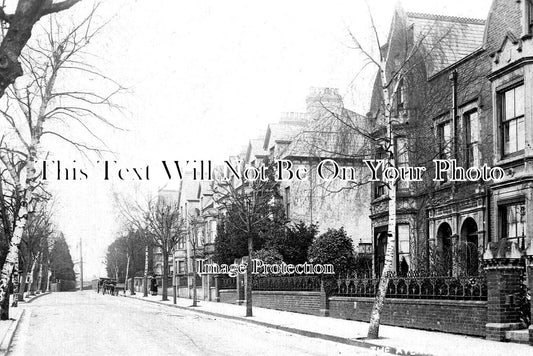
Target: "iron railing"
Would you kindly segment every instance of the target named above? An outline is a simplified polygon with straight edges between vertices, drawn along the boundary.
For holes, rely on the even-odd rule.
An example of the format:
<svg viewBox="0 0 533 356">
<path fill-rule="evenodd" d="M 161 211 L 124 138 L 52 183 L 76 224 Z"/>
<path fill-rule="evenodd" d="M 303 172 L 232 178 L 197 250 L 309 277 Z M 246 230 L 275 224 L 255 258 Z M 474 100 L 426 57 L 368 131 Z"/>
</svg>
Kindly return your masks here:
<svg viewBox="0 0 533 356">
<path fill-rule="evenodd" d="M 316 276 L 253 276 L 252 289 L 258 291 L 320 291 L 320 278 Z M 221 276 L 218 280 L 219 289 L 236 289 L 236 278 L 225 276 Z"/>
<path fill-rule="evenodd" d="M 399 277 L 391 275 L 389 279 L 386 296 L 390 298 L 413 299 L 431 299 L 454 300 L 474 300 L 487 301 L 487 285 L 485 276 L 461 276 L 457 277 L 441 276 L 422 276 L 415 274 L 409 274 L 411 275 Z M 379 282 L 379 278 L 346 278 L 337 280 L 337 285 L 332 292 L 333 295 L 341 296 L 360 297 L 374 297 L 377 291 Z"/>
<path fill-rule="evenodd" d="M 236 278 L 234 277 L 225 276 L 222 276 L 218 277 L 218 285 L 219 289 L 236 289 Z"/>
<path fill-rule="evenodd" d="M 317 276 L 270 276 L 266 277 L 262 276 L 258 276 L 253 278 L 252 286 L 253 290 L 262 291 L 320 291 L 320 278 Z"/>
</svg>

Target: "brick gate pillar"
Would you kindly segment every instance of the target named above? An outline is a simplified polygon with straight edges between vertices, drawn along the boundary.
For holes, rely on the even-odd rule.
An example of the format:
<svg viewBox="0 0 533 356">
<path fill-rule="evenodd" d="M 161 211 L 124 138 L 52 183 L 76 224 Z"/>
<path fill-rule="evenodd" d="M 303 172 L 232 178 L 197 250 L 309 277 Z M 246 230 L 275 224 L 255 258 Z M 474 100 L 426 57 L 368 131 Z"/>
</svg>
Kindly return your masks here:
<svg viewBox="0 0 533 356">
<path fill-rule="evenodd" d="M 241 305 L 244 303 L 244 276 L 241 274 L 237 274 L 236 279 L 236 304 Z"/>
<path fill-rule="evenodd" d="M 487 277 L 487 313 L 486 338 L 490 340 L 503 341 L 505 338 L 505 332 L 509 330 L 519 329 L 523 325 L 521 324 L 518 309 L 514 302 L 513 294 L 519 290 L 522 276 L 524 272 L 524 268 L 520 258 L 494 258 L 485 260 L 486 265 L 485 269 Z"/>
<path fill-rule="evenodd" d="M 320 305 L 321 303 L 320 310 L 320 315 L 325 317 L 329 316 L 329 296 L 328 289 L 325 284 L 324 280 L 320 280 Z"/>
<path fill-rule="evenodd" d="M 215 302 L 220 302 L 220 292 L 219 275 L 215 275 L 214 277 L 215 291 Z"/>
<path fill-rule="evenodd" d="M 526 251 L 528 256 L 527 255 L 526 262 L 527 280 L 528 286 L 530 293 L 533 293 L 533 242 L 532 242 Z M 529 345 L 533 346 L 533 322 L 529 327 Z M 530 303 L 530 309 L 532 312 L 532 317 L 533 315 L 533 298 L 531 298 Z"/>
</svg>

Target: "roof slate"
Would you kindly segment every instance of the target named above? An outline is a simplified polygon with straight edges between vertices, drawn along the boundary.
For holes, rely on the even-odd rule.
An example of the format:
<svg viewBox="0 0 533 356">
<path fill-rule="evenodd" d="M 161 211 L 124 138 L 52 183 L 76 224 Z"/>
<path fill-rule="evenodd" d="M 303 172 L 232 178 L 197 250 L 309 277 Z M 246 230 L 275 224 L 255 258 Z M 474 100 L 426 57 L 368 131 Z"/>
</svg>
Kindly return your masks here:
<svg viewBox="0 0 533 356">
<path fill-rule="evenodd" d="M 292 139 L 308 125 L 308 121 L 295 121 L 293 122 L 284 122 L 269 124 L 268 131 L 270 134 L 265 137 L 265 142 L 263 148 L 267 151 L 275 142 L 284 141 L 289 141 Z"/>
<path fill-rule="evenodd" d="M 427 68 L 428 76 L 431 76 L 464 58 L 482 47 L 485 27 L 485 21 L 480 19 L 467 18 L 407 12 L 408 25 L 413 27 L 415 42 L 421 41 L 425 52 L 427 56 Z"/>
</svg>

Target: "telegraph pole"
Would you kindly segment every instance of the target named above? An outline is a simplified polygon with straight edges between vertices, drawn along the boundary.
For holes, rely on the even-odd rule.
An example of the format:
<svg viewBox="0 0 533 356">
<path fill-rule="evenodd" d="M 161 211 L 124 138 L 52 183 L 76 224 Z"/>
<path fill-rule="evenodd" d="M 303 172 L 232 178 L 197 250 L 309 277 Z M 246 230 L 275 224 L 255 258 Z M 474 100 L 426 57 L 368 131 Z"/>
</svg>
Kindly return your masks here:
<svg viewBox="0 0 533 356">
<path fill-rule="evenodd" d="M 79 247 L 80 259 L 80 291 L 83 291 L 83 263 L 82 244 L 82 238 L 80 237 Z"/>
</svg>

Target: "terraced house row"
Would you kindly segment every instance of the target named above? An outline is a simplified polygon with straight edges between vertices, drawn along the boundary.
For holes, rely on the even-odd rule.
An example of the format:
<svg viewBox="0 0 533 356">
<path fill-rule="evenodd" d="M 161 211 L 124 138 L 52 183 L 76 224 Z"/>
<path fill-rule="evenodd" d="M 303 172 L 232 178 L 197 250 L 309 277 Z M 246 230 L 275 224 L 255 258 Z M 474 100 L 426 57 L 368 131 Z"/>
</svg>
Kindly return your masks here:
<svg viewBox="0 0 533 356">
<path fill-rule="evenodd" d="M 486 20 L 408 13 L 397 8 L 388 40 L 391 45 L 386 49 L 388 70 L 392 72 L 407 68 L 394 98 L 396 157 L 399 166 L 424 166 L 428 173 L 424 182 L 399 182 L 398 187 L 397 246 L 395 264 L 396 271 L 400 272 L 400 262 L 406 260 L 409 270 L 428 270 L 447 275 L 478 274 L 482 256 L 489 243 L 505 239 L 516 242 L 519 248 L 524 249 L 528 246 L 533 225 L 532 203 L 533 113 L 532 30 L 533 16 L 531 1 L 495 1 Z M 481 180 L 461 182 L 450 179 L 440 182 L 433 181 L 434 159 L 455 159 L 459 167 L 500 167 L 506 172 L 502 180 L 486 182 Z M 383 264 L 388 215 L 387 188 L 377 183 L 372 192 L 371 215 L 376 275 L 380 272 Z M 376 134 L 380 135 L 381 83 L 378 76 L 371 105 L 371 115 L 377 118 Z M 415 52 L 411 49 L 415 46 L 421 47 Z"/>
<path fill-rule="evenodd" d="M 341 279 L 333 290 L 325 291 L 315 281 L 304 291 L 285 286 L 283 291 L 254 291 L 254 303 L 273 308 L 368 321 L 377 279 L 383 270 L 388 235 L 389 189 L 383 182 L 368 183 L 370 172 L 362 160 L 386 158 L 385 135 L 390 124 L 395 149 L 394 156 L 397 168 L 426 167 L 426 173 L 420 182 L 397 181 L 397 220 L 393 270 L 397 276 L 390 282 L 382 323 L 484 336 L 499 340 L 514 339 L 513 329 L 522 329 L 520 338 L 527 334 L 516 298 L 524 283 L 533 283 L 531 264 L 533 219 L 533 2 L 529 0 L 494 0 L 486 20 L 406 12 L 400 7 L 396 7 L 386 43 L 381 46 L 389 83 L 382 83 L 382 74 L 377 72 L 367 115 L 361 115 L 345 108 L 338 90 L 331 88 L 313 88 L 308 95 L 306 112 L 283 114 L 279 121 L 268 126 L 264 135 L 250 141 L 239 155 L 230 159 L 257 166 L 265 158 L 290 160 L 294 165 L 308 168 L 310 172 L 324 159 L 333 159 L 343 166 L 352 167 L 355 175 L 351 181 L 323 182 L 312 173 L 307 180 L 282 182 L 280 189 L 286 216 L 293 222 L 318 223 L 321 229 L 344 227 L 360 253 L 372 254 L 372 276 Z M 192 278 L 197 278 L 200 296 L 206 299 L 234 302 L 240 299 L 238 286 L 219 287 L 212 275 L 192 276 L 192 255 L 197 256 L 197 272 L 203 263 L 212 263 L 219 211 L 208 183 L 184 180 L 179 190 L 173 193 L 187 211 L 194 210 L 203 223 L 201 242 L 194 250 L 189 244 L 179 245 L 172 265 L 183 281 L 183 294 L 190 296 Z M 452 179 L 453 172 L 446 173 L 442 181 L 433 180 L 435 159 L 454 160 L 458 168 L 501 167 L 504 177 L 496 181 L 459 181 Z M 383 98 L 385 86 L 390 97 Z"/>
</svg>

